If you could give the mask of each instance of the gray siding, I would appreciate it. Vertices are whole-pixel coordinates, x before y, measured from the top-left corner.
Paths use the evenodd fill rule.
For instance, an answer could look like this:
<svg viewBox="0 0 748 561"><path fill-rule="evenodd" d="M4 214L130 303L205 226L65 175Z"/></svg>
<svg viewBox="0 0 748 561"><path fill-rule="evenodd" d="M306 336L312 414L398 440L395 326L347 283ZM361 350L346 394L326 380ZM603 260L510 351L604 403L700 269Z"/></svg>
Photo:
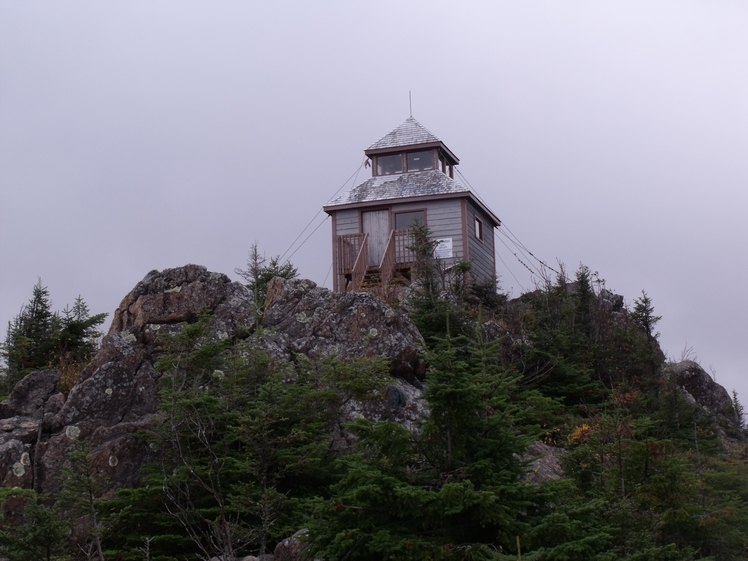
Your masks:
<svg viewBox="0 0 748 561"><path fill-rule="evenodd" d="M467 224L469 251L470 259L472 264L471 273L474 280L478 281L490 278L496 274L495 261L494 231L492 225L493 223L487 215L468 201L467 204ZM476 216L483 224L483 241L479 240L475 235L474 221Z"/></svg>
<svg viewBox="0 0 748 561"><path fill-rule="evenodd" d="M336 211L336 228L337 230L336 235L342 235L360 233L359 216L359 211L355 209Z"/></svg>
<svg viewBox="0 0 748 561"><path fill-rule="evenodd" d="M461 209L461 199L449 199L435 201L417 202L402 204L394 204L390 207L392 213L411 210L426 209L426 226L430 229L432 238L452 238L453 250L453 257L459 259L464 257Z"/></svg>

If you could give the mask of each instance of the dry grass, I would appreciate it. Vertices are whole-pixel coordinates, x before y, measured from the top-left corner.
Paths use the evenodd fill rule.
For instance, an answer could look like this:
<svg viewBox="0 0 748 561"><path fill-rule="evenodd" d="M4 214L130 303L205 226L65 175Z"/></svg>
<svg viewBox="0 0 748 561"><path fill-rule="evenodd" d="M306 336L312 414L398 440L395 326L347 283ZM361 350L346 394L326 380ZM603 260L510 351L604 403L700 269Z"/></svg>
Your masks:
<svg viewBox="0 0 748 561"><path fill-rule="evenodd" d="M57 367L61 374L60 378L57 385L59 391L67 394L74 385L76 384L79 379L81 374L87 363L83 362L84 363L64 363L57 366Z"/></svg>

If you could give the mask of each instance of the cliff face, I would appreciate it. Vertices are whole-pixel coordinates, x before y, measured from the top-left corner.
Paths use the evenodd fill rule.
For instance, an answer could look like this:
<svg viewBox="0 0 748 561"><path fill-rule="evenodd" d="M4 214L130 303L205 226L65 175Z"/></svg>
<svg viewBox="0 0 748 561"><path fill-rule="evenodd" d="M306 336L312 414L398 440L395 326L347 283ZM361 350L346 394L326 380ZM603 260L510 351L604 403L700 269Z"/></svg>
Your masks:
<svg viewBox="0 0 748 561"><path fill-rule="evenodd" d="M189 265L179 268L150 272L123 300L115 312L109 332L103 339L100 350L67 394L58 389L60 373L53 370L35 372L26 377L0 405L0 486L25 487L51 493L59 491L59 477L65 460L75 440L85 440L92 448L95 468L117 487L129 487L139 480L143 464L153 453L135 433L158 421L160 373L154 367L159 354L158 334L179 331L179 323L195 321L205 310L211 313L211 335L217 339L248 337L256 318L247 288L222 274L210 272L201 266ZM360 410L352 403L347 415L364 414L376 419L385 416L406 423L421 414L417 402L426 365L419 355L424 341L407 315L365 294L335 294L307 280L273 280L269 289L260 344L275 361L293 361L298 354L315 358L327 355L347 357L380 356L389 360L391 373L397 378L380 404Z"/></svg>

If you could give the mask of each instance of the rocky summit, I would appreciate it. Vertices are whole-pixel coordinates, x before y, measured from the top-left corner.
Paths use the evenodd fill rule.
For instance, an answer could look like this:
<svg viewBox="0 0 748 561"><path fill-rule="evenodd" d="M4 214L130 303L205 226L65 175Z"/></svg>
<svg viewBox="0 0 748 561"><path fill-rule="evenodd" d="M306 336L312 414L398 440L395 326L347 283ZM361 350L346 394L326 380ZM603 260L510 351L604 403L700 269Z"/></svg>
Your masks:
<svg viewBox="0 0 748 561"><path fill-rule="evenodd" d="M375 420L392 418L411 429L424 412L420 399L426 364L422 356L424 340L407 314L366 293L334 293L308 280L275 278L269 284L263 316L255 317L256 309L245 286L202 266L188 265L177 268L149 272L124 298L114 313L112 324L97 353L70 389L60 388L60 372L51 369L33 372L20 381L0 407L0 485L7 487L24 487L47 493L57 493L62 466L74 441L81 439L92 445L95 468L117 487L130 487L139 481L142 465L153 453L136 434L158 420L160 372L154 366L159 356L159 334L177 332L181 323L194 321L202 314L209 311L212 336L218 339L248 337L256 326L262 326L259 344L276 361L294 361L300 355L315 359L326 356L343 358L378 357L387 358L394 381L381 402L362 404L352 401L341 414L347 419L362 415ZM669 366L664 373L677 383L683 395L716 419L727 435L737 431L730 395L695 362L685 361ZM553 460L553 479L559 475L558 461ZM547 456L538 444L538 456Z"/></svg>
<svg viewBox="0 0 748 561"><path fill-rule="evenodd" d="M0 485L7 487L24 487L47 493L59 492L61 468L75 440L84 440L93 447L94 468L117 487L130 487L139 481L142 465L153 453L136 434L158 420L160 372L154 367L159 356L159 333L175 333L184 322L192 322L208 311L213 338L247 338L257 324L262 327L259 344L275 361L295 361L299 356L380 357L388 360L394 380L381 404L358 407L356 403L348 404L347 416L364 414L373 418L392 418L407 424L423 412L417 402L426 366L421 356L424 341L406 314L365 293L339 294L317 286L312 281L275 279L270 283L263 317L257 319L251 296L244 285L196 264L149 273L126 295L114 313L112 324L97 353L70 389L60 387L60 372L53 370L36 371L23 379L0 405Z"/></svg>

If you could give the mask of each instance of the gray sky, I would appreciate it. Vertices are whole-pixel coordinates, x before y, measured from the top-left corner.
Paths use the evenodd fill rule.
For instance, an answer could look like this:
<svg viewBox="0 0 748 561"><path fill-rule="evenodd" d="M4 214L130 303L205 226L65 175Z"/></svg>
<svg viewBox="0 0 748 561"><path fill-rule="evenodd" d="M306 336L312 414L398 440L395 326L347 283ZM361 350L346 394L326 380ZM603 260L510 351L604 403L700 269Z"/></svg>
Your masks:
<svg viewBox="0 0 748 561"><path fill-rule="evenodd" d="M571 272L584 262L630 303L645 289L654 301L665 351L677 359L688 345L706 369L715 369L718 381L748 401L747 300L740 295L748 276L748 221L748 5L744 2L573 2L331 2L41 2L0 0L0 325L2 329L28 299L38 276L49 287L56 309L82 294L94 312L110 312L146 272L195 262L232 276L255 239L268 256L284 253L306 225L362 162L364 149L408 117L408 90L413 92L413 116L448 144L461 160L460 170L489 206L534 254L554 265L559 258ZM330 287L331 235L328 219L291 258L303 276ZM534 285L528 271L499 243L501 285L515 296ZM320 213L302 239L326 217Z"/></svg>

